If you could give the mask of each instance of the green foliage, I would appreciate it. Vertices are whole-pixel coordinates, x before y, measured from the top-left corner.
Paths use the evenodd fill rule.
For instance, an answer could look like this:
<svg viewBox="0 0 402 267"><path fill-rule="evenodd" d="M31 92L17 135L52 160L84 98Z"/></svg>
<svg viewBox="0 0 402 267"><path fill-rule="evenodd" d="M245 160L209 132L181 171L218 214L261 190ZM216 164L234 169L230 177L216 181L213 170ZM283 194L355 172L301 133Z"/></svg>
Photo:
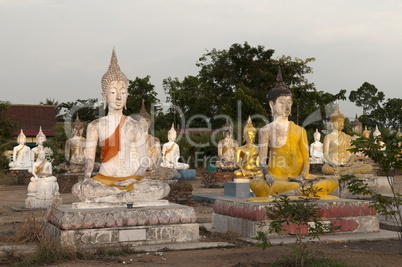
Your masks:
<svg viewBox="0 0 402 267"><path fill-rule="evenodd" d="M106 112L103 107L99 102L97 98L91 98L85 100L79 99L74 102L63 102L59 104L60 110L60 114L58 118L58 121L70 122L74 121L78 112L79 117L82 122L86 122L88 123L106 114Z"/></svg>
<svg viewBox="0 0 402 267"><path fill-rule="evenodd" d="M5 101L0 101L0 170L8 168L9 161L7 157L5 155L4 157L4 152L9 149L12 149L13 144L16 142L12 139L14 139L13 134L16 130L18 125L14 122L10 120L8 111L10 103Z"/></svg>
<svg viewBox="0 0 402 267"><path fill-rule="evenodd" d="M288 196L282 195L269 205L266 206L266 213L267 217L270 221L268 231L269 234L283 234L285 225L296 224L296 231L295 235L296 239L295 244L287 246L291 249L294 260L294 266L304 266L305 263L309 256L310 251L307 249L307 245L303 241L306 234L301 230L307 228L310 238L308 240L319 239L319 235L332 231L338 228L330 224L323 223L319 215L320 209L317 204L306 199L297 201L291 201ZM271 245L266 233L259 231L256 238L253 238L257 240L257 246L263 249L265 249ZM263 222L260 226L261 227L267 226Z"/></svg>
<svg viewBox="0 0 402 267"><path fill-rule="evenodd" d="M157 104L161 101L157 98L157 93L154 89L154 85L150 83L150 76L148 75L143 78L136 77L135 80L129 80L128 92L129 94L127 99L126 108L125 114L130 115L139 113L141 106L143 99L144 101L145 107L148 112L151 113L151 108L153 104Z"/></svg>
<svg viewBox="0 0 402 267"><path fill-rule="evenodd" d="M374 110L380 107L380 103L383 101L385 96L383 92L379 91L375 86L367 82L364 82L362 86L356 90L350 92L349 96L349 100L356 103L356 106L364 108L363 109L363 114L368 115L370 110Z"/></svg>

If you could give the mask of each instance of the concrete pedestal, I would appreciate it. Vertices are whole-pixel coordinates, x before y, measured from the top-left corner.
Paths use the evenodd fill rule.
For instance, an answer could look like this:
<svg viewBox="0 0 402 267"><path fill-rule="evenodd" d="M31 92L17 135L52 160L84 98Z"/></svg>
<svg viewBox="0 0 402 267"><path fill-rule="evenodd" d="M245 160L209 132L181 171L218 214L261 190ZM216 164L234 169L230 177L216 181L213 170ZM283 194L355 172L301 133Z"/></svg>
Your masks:
<svg viewBox="0 0 402 267"><path fill-rule="evenodd" d="M230 231L238 233L242 236L251 238L257 236L258 231L267 232L270 222L266 216L266 212L265 207L272 204L269 202L248 202L242 199L217 199L214 203L214 211L212 219L212 228L224 232ZM374 209L369 208L369 201L361 200L335 199L337 200L317 200L316 202L321 210L320 214L323 222L331 223L335 226L340 226L342 227L334 232L338 233L358 233L379 232L379 222ZM287 231L283 234L295 234L295 225L285 225ZM267 223L265 227L259 228L261 222ZM307 226L301 231L308 232ZM270 238L276 234L269 234Z"/></svg>
<svg viewBox="0 0 402 267"><path fill-rule="evenodd" d="M255 196L253 192L250 189L249 184L249 180L245 181L247 182L225 182L224 185L224 195L227 196L232 196L238 198L249 198Z"/></svg>
<svg viewBox="0 0 402 267"><path fill-rule="evenodd" d="M196 221L196 215L193 208L177 204L171 203L166 206L138 207L129 209L122 207L99 209L75 209L68 205L63 205L54 210L49 209L47 213L48 225L48 230L52 235L60 238L62 246L76 248L93 248L99 246L108 246L129 244L134 246L138 245L159 244L178 242L195 242L199 240L199 227Z"/></svg>
<svg viewBox="0 0 402 267"><path fill-rule="evenodd" d="M178 175L174 178L179 179L195 179L196 177L196 170L194 169L189 169L185 170L176 170L178 171Z"/></svg>

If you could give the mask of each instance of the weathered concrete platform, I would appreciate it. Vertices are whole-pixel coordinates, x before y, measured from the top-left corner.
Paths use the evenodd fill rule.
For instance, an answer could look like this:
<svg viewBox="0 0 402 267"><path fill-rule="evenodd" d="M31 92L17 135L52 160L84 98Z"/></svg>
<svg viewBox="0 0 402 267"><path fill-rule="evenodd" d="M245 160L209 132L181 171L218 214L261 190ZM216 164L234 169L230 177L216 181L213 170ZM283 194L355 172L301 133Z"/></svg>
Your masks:
<svg viewBox="0 0 402 267"><path fill-rule="evenodd" d="M47 211L48 229L52 235L60 238L62 246L66 246L76 248L92 248L98 246L125 244L135 245L133 246L185 242L197 242L199 239L199 226L196 222L196 214L192 207L171 203L166 206L140 207L129 209L121 207L99 209L75 209L68 205L63 205L56 209Z"/></svg>
<svg viewBox="0 0 402 267"><path fill-rule="evenodd" d="M221 231L230 231L235 232L245 237L251 238L256 236L258 231L263 231L267 232L270 222L266 215L265 207L272 204L269 202L249 202L243 199L217 199L213 207L212 228ZM379 221L375 210L369 207L369 201L363 200L337 199L335 200L317 200L315 203L321 208L320 215L324 223L331 223L335 226L340 226L340 230L335 230L335 233L358 233L379 232ZM296 225L289 225L284 225L285 230L285 234L296 234ZM300 230L307 235L308 231L307 226ZM265 222L266 226L259 228L260 222ZM276 235L272 234L271 237Z"/></svg>

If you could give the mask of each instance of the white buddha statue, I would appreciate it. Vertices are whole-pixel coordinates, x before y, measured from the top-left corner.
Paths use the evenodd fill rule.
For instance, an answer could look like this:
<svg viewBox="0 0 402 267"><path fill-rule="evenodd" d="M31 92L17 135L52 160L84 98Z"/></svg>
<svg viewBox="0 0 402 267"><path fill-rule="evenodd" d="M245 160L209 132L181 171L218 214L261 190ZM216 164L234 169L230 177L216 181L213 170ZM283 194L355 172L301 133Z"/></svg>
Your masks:
<svg viewBox="0 0 402 267"><path fill-rule="evenodd" d="M43 143L47 140L45 135L42 130L41 126L40 126L38 134L36 136L36 141L37 147L32 148L31 151L31 155L32 165L35 160L36 162L37 156L38 158L39 151L44 150L46 155L46 157L48 160L50 156L53 155L53 151L48 147L44 147Z"/></svg>
<svg viewBox="0 0 402 267"><path fill-rule="evenodd" d="M379 144L381 150L385 150L386 148L385 144L381 139L381 132L379 130L377 124L375 130L373 133L374 140Z"/></svg>
<svg viewBox="0 0 402 267"><path fill-rule="evenodd" d="M22 128L21 131L17 138L18 145L13 148L13 161L8 166L12 169L30 169L32 165L31 158L31 149L25 144L26 142L26 137L24 134Z"/></svg>
<svg viewBox="0 0 402 267"><path fill-rule="evenodd" d="M102 96L105 108L108 107L108 114L105 116L91 122L87 127L86 148L86 160L84 180L74 185L71 192L81 200L86 202L123 203L145 200L158 200L168 195L170 188L168 184L162 181L143 179L143 175L149 165L145 135L140 123L128 116L123 115L123 108L125 107L128 94L128 80L125 74L120 70L114 49L113 50L110 65L107 71L102 78ZM96 152L98 141L102 150L100 157L102 161L99 172L96 176L91 177L95 162Z"/></svg>
<svg viewBox="0 0 402 267"><path fill-rule="evenodd" d="M169 141L163 145L162 150L162 154L163 160L161 164L161 167L172 168L178 170L185 170L189 168L189 164L183 163L178 162L178 161L180 157L180 149L178 145L175 141L177 137L177 134L174 128L174 127L173 123L171 128L168 132L168 139Z"/></svg>
<svg viewBox="0 0 402 267"><path fill-rule="evenodd" d="M34 163L32 167L32 172L33 176L28 186L28 196L25 202L25 208L46 208L54 203L54 201L60 201L59 196L59 188L56 177L52 175L52 167L51 163L46 160L46 153L44 149L41 149L38 153L38 158Z"/></svg>
<svg viewBox="0 0 402 267"><path fill-rule="evenodd" d="M142 105L139 113L136 117L136 118L140 123L143 129L146 140L147 146L147 152L150 162L149 160L150 165L148 166L147 170L154 170L159 167L159 166L161 162L161 145L159 139L149 134L149 130L151 126L151 118L150 114L146 111L145 106L144 100L142 100Z"/></svg>
<svg viewBox="0 0 402 267"><path fill-rule="evenodd" d="M315 164L322 164L323 162L324 157L323 156L323 143L320 142L320 139L321 135L318 131L318 129L317 128L313 136L315 141L314 142L310 144L310 163Z"/></svg>
<svg viewBox="0 0 402 267"><path fill-rule="evenodd" d="M231 169L236 168L236 151L238 147L238 142L232 138L232 128L228 121L229 120L226 120L226 124L223 128L223 134L224 138L218 142L218 153L219 161L216 162L216 167L223 169Z"/></svg>

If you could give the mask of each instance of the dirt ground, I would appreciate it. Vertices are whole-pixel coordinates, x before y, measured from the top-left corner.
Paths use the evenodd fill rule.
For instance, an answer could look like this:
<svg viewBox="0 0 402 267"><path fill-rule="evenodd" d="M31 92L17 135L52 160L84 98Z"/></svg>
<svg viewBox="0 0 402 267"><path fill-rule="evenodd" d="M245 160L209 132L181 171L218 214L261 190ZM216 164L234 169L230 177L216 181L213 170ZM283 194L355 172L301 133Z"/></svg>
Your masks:
<svg viewBox="0 0 402 267"><path fill-rule="evenodd" d="M287 246L271 246L264 251L252 244L238 240L236 236L213 233L200 229L200 241L205 242L221 241L235 244L235 247L194 250L139 253L116 257L104 257L100 260L78 260L45 266L73 267L96 266L123 266L127 265L138 266L154 266L158 265L171 266L266 266L291 252ZM309 248L317 255L322 255L328 258L342 259L351 266L402 266L401 243L397 240L387 240L385 241L361 242L353 242L343 243L335 242L325 243L317 242L309 244ZM0 245L11 245L5 241L4 236L12 234L14 229L23 223L24 219L34 215L39 218L44 215L44 210L30 211L14 211L12 207L23 208L26 195L26 186L16 185L0 185ZM193 206L197 214L197 220L202 223L211 221L212 205L203 203L194 203ZM223 193L223 188L211 189L201 187L200 178L189 182L193 184L193 193ZM71 194L62 194L63 205L78 201ZM0 255L0 265L10 265Z"/></svg>

